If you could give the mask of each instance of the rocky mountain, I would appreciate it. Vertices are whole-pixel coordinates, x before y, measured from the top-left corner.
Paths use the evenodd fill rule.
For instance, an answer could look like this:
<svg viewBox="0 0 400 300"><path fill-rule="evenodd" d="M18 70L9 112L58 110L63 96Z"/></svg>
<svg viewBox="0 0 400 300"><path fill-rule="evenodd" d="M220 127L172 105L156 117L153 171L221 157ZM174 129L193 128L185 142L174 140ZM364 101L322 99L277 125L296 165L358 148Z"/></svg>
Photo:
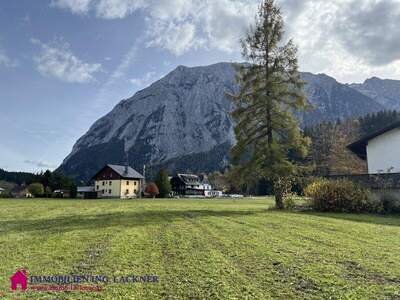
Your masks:
<svg viewBox="0 0 400 300"><path fill-rule="evenodd" d="M353 117L358 117L373 112L380 111L386 109L383 105L378 103L365 95L344 84L339 83L335 79L324 74L320 74L316 75L311 73L301 73L302 79L306 82L305 91L309 101L314 107L313 111L304 113L299 117L304 125L316 124L326 120L331 121Z"/></svg>
<svg viewBox="0 0 400 300"><path fill-rule="evenodd" d="M361 84L354 84L348 85L352 88L369 97L373 99L377 102L389 109L400 110L400 80L391 80L387 79L383 80L376 77L372 77Z"/></svg>
<svg viewBox="0 0 400 300"><path fill-rule="evenodd" d="M234 106L226 97L226 92L233 93L238 91L235 81L235 71L231 63L221 63L208 66L192 68L181 66L147 88L138 92L132 97L122 101L109 113L100 119L76 142L71 153L63 162L58 170L79 180L87 180L106 163L125 164L128 156L129 164L140 171L145 163L149 172L154 173L161 167L168 169L172 173L177 171L184 172L209 172L224 168L228 163L228 151L235 142L232 119L229 115ZM370 112L382 110L383 106L372 99L324 74L316 75L304 72L301 77L308 83L305 90L314 109L298 116L304 126L322 121L363 115Z"/></svg>

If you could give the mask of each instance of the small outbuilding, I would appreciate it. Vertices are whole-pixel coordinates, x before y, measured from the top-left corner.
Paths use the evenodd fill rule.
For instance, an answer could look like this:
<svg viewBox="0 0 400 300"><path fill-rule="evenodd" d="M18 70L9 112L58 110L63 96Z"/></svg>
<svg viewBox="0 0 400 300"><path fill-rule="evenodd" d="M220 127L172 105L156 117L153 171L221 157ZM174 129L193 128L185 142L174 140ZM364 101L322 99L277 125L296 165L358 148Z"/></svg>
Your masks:
<svg viewBox="0 0 400 300"><path fill-rule="evenodd" d="M82 187L77 187L77 198L84 199L96 199L100 196L99 193L95 191L95 187L93 186L80 186Z"/></svg>

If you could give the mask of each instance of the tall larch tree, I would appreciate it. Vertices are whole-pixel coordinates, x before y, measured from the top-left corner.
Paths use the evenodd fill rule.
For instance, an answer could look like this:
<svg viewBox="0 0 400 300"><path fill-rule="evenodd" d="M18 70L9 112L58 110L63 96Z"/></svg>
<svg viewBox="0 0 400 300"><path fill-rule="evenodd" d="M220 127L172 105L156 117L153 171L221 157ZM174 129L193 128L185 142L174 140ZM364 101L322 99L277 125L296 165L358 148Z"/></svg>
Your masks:
<svg viewBox="0 0 400 300"><path fill-rule="evenodd" d="M283 44L284 23L281 11L274 0L266 0L261 3L254 25L250 27L246 37L241 41L243 57L248 63L237 65L237 81L240 87L240 92L236 95L230 95L237 107L232 114L236 124L235 131L237 143L232 150L231 156L234 166L231 173L237 175L243 182L253 182L259 179L267 179L273 182L280 182L282 178L290 176L300 169L296 162L296 158L303 158L306 154L309 140L303 136L298 123L293 113L307 108L307 100L303 92L304 83L301 79L298 71L297 48L291 40ZM275 189L276 207L282 210L283 206L282 193Z"/></svg>

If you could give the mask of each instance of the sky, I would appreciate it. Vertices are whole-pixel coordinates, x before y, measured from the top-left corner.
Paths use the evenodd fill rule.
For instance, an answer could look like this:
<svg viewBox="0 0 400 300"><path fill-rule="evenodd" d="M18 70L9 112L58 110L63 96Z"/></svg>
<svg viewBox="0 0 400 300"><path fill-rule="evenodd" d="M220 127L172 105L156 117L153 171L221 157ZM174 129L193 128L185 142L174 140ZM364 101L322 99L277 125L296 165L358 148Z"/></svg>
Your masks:
<svg viewBox="0 0 400 300"><path fill-rule="evenodd" d="M0 167L7 170L36 172L42 170L56 168L70 152L75 141L84 134L95 121L110 111L119 101L130 97L136 92L162 77L180 65L192 66L205 65L223 61L241 61L239 41L253 21L260 1L252 0L18 0L3 0L0 4ZM329 75L344 83L361 82L373 76L400 80L400 27L398 23L400 15L400 0L277 0L286 20L286 38L292 38L299 48L299 58L300 70Z"/></svg>

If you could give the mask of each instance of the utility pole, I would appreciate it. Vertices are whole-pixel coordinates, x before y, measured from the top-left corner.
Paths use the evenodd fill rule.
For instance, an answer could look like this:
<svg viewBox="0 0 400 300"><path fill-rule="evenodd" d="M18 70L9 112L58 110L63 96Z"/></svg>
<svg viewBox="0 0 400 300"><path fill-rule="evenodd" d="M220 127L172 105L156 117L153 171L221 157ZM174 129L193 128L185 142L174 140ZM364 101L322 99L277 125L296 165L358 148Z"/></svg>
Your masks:
<svg viewBox="0 0 400 300"><path fill-rule="evenodd" d="M142 187L141 189L144 193L144 189L146 180L146 165L143 165L143 178L144 176L142 183ZM142 191L140 194L140 198L142 195Z"/></svg>

